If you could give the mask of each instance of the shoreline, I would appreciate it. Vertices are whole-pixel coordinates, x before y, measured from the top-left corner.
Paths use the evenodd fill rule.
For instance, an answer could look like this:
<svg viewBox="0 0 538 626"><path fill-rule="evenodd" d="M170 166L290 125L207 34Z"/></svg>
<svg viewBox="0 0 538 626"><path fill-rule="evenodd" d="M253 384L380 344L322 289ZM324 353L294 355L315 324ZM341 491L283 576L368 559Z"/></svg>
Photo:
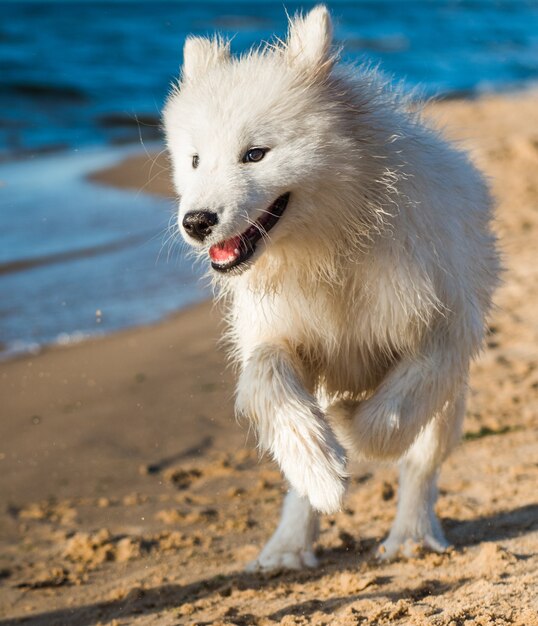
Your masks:
<svg viewBox="0 0 538 626"><path fill-rule="evenodd" d="M85 333L77 330L72 334L62 334L54 341L46 343L24 346L11 352L7 350L0 351L0 365L20 360L35 358L53 351L68 349L89 343L105 341L111 337L120 336L130 333L135 333L139 330L144 331L159 326L177 323L177 318L184 314L190 314L193 310L210 308L214 306L211 297L186 304L179 309L165 314L160 320L140 324L136 323L106 332L97 331Z"/></svg>
<svg viewBox="0 0 538 626"><path fill-rule="evenodd" d="M0 316L2 323L0 360L5 361L17 354L32 354L48 345L78 341L84 337L106 334L128 327L143 326L162 319L185 306L208 297L208 292L199 272L194 272L178 241L170 241L169 221L173 204L164 198L89 181L87 176L100 167L110 167L141 150L132 148L93 149L76 154L51 155L35 161L0 165L4 209L2 224L6 232L6 240L0 256Z"/></svg>

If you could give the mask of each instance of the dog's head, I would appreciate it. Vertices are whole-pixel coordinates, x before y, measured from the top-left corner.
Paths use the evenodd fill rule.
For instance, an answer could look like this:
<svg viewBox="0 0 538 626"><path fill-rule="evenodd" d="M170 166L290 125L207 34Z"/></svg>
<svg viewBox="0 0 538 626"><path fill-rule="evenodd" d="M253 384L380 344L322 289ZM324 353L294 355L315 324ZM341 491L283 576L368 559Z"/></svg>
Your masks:
<svg viewBox="0 0 538 626"><path fill-rule="evenodd" d="M248 267L265 251L287 240L304 236L313 219L319 190L333 175L338 176L337 154L346 148L346 135L334 127L334 102L326 95L335 58L331 51L332 27L327 8L319 5L305 16L291 20L287 41L263 47L238 58L231 57L228 43L219 39L187 38L184 50L184 61L180 83L172 92L164 111L164 124L174 169L175 184L180 198L179 227L187 242L209 256L213 269L218 272L235 274Z"/></svg>

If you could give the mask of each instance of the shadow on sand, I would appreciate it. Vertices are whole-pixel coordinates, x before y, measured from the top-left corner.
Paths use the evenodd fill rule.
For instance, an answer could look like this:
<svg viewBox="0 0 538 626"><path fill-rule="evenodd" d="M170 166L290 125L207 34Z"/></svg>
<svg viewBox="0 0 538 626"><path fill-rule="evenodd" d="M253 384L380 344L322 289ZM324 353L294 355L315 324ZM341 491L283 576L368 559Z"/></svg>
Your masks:
<svg viewBox="0 0 538 626"><path fill-rule="evenodd" d="M233 589L243 590L250 589L270 588L285 582L305 582L315 580L334 572L355 569L361 563L370 560L375 543L371 538L356 543L352 550L338 549L326 551L321 554L323 566L315 570L282 573L278 576L233 572L227 575L218 575L186 585L166 585L144 590L135 589L123 599L99 603L0 621L0 626L14 626L21 623L30 626L87 626L140 614L150 614L179 607L182 603L195 601L214 594L228 597ZM464 521L444 520L448 536L458 548L474 545L484 541L494 541L513 538L538 529L538 504L526 506L485 517ZM397 593L384 591L383 586L390 583L391 577L378 576L371 584L379 590L323 600L311 600L287 606L268 617L279 620L286 615L309 615L317 611L330 614L342 607L359 599L386 597L395 601L401 598L419 600L427 596L440 595L465 583L466 578L449 585L435 580L425 580L419 587L406 589ZM254 617L236 612L229 618L236 624L246 626L253 623ZM381 566L372 563L371 567L374 571Z"/></svg>

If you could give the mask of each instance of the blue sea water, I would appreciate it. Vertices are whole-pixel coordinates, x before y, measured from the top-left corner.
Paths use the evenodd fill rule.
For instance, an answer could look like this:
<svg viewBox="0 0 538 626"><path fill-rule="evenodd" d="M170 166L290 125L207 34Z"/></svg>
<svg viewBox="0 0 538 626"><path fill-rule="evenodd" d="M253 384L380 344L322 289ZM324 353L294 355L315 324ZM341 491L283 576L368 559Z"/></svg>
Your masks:
<svg viewBox="0 0 538 626"><path fill-rule="evenodd" d="M132 140L137 137L136 115L149 123L142 132L153 133L171 79L176 76L181 60L182 43L187 33L206 34L217 30L233 38L232 49L239 52L262 40L285 36L286 14L310 7L313 2L188 0L132 2L29 2L0 2L0 155L23 151ZM334 16L336 43L345 43L345 57L379 63L385 71L405 80L410 86L421 85L426 95L446 95L516 87L538 78L538 3L534 0L328 0Z"/></svg>
<svg viewBox="0 0 538 626"><path fill-rule="evenodd" d="M172 202L138 193L97 185L87 180L87 174L96 169L109 166L137 152L137 147L109 148L97 147L73 154L64 152L40 157L37 163L21 160L0 164L2 230L0 256L0 359L23 352L38 350L44 344L75 341L90 335L106 333L126 327L151 323L183 307L207 297L208 289L200 271L185 257L179 239L171 240L170 226L174 207Z"/></svg>
<svg viewBox="0 0 538 626"><path fill-rule="evenodd" d="M61 339L155 321L166 314L207 295L181 250L169 259L167 248L159 255L167 223L174 210L174 202L98 186L84 180L89 171L107 166L135 150L134 141L160 141L159 114L171 80L178 74L183 40L188 33L205 34L217 31L233 38L232 49L239 53L260 40L285 36L286 22L284 5L289 13L312 6L312 2L252 1L85 2L81 1L47 2L0 2L0 355ZM488 90L523 88L538 80L538 3L534 0L342 0L327 2L334 15L336 41L345 45L344 59L373 63L429 96L473 95Z"/></svg>

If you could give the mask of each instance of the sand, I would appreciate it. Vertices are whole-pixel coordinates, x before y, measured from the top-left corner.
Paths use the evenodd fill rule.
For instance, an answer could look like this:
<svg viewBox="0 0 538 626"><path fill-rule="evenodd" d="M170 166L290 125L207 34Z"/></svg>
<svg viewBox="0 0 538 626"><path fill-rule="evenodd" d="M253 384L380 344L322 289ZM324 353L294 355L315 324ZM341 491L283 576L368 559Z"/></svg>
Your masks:
<svg viewBox="0 0 538 626"><path fill-rule="evenodd" d="M538 443L538 177L538 96L536 92L433 104L428 113L450 127L449 134L469 147L477 163L489 174L499 206L497 229L502 239L506 270L483 355L473 368L464 440L442 468L438 510L453 548L444 555L427 554L383 565L371 558L374 547L389 529L397 498L396 470L391 466L357 465L344 512L323 519L318 551L322 567L312 571L264 575L244 574L241 568L254 557L276 523L283 491L281 476L271 461L259 460L246 431L232 416L233 376L218 345L220 314L206 302L153 327L136 329L0 364L0 503L0 624L61 625L142 625L213 624L218 625L321 624L471 626L538 625ZM171 195L166 158L134 158L94 177L102 182Z"/></svg>

